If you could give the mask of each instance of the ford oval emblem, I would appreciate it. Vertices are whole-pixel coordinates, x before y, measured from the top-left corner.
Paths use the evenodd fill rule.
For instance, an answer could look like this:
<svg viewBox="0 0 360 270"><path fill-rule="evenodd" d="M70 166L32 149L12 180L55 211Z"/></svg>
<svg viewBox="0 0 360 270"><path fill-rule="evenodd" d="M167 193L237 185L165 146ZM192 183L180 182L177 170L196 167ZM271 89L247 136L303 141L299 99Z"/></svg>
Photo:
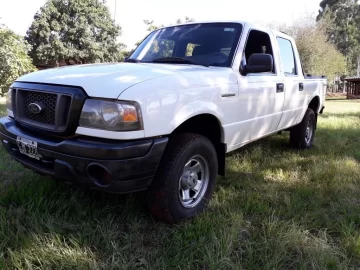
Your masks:
<svg viewBox="0 0 360 270"><path fill-rule="evenodd" d="M34 103L30 103L28 106L29 111L33 114L40 114L44 109L45 108L41 105L43 104Z"/></svg>

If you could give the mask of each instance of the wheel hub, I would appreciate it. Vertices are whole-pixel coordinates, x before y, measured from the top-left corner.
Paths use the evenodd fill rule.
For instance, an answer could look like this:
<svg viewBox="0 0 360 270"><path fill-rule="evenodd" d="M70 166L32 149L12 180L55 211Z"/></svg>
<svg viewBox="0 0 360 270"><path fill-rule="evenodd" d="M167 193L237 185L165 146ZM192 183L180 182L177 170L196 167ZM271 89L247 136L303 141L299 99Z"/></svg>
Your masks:
<svg viewBox="0 0 360 270"><path fill-rule="evenodd" d="M188 170L184 172L181 179L181 185L183 189L187 190L195 188L198 182L198 175L194 172L192 170Z"/></svg>

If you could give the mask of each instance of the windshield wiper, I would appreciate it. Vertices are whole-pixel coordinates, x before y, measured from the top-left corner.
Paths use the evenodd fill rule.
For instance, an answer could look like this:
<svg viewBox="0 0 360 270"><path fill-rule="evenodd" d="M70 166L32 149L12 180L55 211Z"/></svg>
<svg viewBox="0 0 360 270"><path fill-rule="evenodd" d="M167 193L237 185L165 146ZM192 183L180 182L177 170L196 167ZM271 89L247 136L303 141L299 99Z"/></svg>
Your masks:
<svg viewBox="0 0 360 270"><path fill-rule="evenodd" d="M129 59L125 59L124 62L137 63L142 62L140 60L133 58L127 58Z"/></svg>
<svg viewBox="0 0 360 270"><path fill-rule="evenodd" d="M180 57L163 57L161 58L157 58L153 60L152 61L152 62L159 63L180 63L187 64L200 65L208 67L209 65L202 63L195 62L189 59Z"/></svg>

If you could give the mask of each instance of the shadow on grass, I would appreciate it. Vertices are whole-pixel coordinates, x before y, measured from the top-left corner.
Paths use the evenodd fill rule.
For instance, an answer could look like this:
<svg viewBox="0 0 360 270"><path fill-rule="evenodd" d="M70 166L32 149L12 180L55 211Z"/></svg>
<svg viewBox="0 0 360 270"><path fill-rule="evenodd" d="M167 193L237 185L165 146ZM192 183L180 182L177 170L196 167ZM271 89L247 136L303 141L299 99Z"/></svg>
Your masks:
<svg viewBox="0 0 360 270"><path fill-rule="evenodd" d="M192 221L172 227L153 220L146 210L143 201L144 193L125 195L108 194L65 185L31 173L9 159L0 147L0 168L3 173L0 191L0 268L26 268L30 265L44 269L52 268L155 269L167 268L198 269L266 269L356 268L360 263L359 253L360 247L360 202L358 198L360 194L360 131L355 128L318 128L314 147L310 150L299 151L288 148L288 133L261 140L228 155L227 177L218 179L216 191L208 211Z"/></svg>

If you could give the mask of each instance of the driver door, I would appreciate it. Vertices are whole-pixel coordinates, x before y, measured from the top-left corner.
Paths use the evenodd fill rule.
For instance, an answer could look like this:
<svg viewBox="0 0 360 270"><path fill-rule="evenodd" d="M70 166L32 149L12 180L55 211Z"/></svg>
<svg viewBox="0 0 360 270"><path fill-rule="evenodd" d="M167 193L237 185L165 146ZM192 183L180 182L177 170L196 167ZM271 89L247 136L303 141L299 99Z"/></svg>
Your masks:
<svg viewBox="0 0 360 270"><path fill-rule="evenodd" d="M245 60L245 64L252 53L264 53L272 55L274 60L273 72L261 73L250 73L244 76L240 74L238 65L236 71L239 87L239 105L240 111L238 117L239 123L243 123L239 127L239 134L237 144L242 145L246 143L257 139L263 137L276 131L282 116L284 101L284 82L279 70L279 64L276 57L277 53L274 43L272 33L248 28L246 41L243 47L242 54L239 58Z"/></svg>

